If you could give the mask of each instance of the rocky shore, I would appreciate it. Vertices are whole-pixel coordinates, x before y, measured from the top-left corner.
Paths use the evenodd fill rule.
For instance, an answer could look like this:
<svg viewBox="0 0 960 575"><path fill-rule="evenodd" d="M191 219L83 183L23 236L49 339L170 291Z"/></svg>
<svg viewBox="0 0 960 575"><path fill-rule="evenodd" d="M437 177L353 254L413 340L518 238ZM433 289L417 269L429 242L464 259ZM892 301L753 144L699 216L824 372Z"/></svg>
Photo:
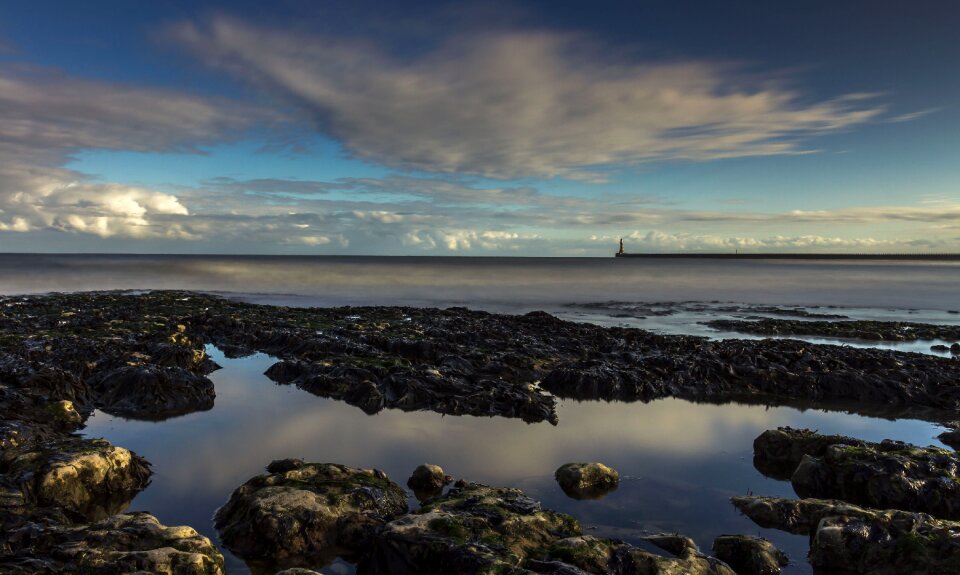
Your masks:
<svg viewBox="0 0 960 575"><path fill-rule="evenodd" d="M789 336L809 336L876 341L898 341L943 340L954 343L960 343L960 325L940 325L906 322L900 322L853 320L833 321L760 318L753 320L711 320L703 324L718 330L778 337ZM945 345L944 349L954 349L960 355L960 344L954 348Z"/></svg>
<svg viewBox="0 0 960 575"><path fill-rule="evenodd" d="M118 573L222 574L224 560L213 543L189 527L167 527L147 513L122 514L131 499L150 483L150 463L124 448L76 435L94 409L134 419L156 420L211 408L217 398L208 374L219 367L203 351L211 343L233 358L262 351L279 359L266 373L273 381L353 404L368 413L391 409L519 418L528 422L557 422L556 398L647 401L666 396L705 401L791 402L854 401L861 410L921 411L930 421L953 421L960 406L960 361L926 355L809 344L795 340L720 341L566 322L542 312L510 317L453 307L445 310L392 307L295 309L247 304L209 295L183 292L95 293L0 298L0 573ZM585 536L574 518L550 511L517 490L461 481L444 493L448 478L439 471L439 486L411 513L404 490L378 471L282 459L239 488L215 518L224 545L262 569L310 567L334 555L357 560L360 573L447 573L439 565L456 565L460 573L648 574L683 573L772 573L782 558L761 541L742 537L715 542L716 559L701 553L693 542L674 533L649 539L663 554L616 541ZM842 498L864 510L862 515L837 514L835 523L805 520L811 534L830 526L810 547L814 566L843 551L847 535L871 520L892 540L904 541L905 516L872 510L892 508L911 514L910 524L931 564L951 566L944 552L954 549L956 506L957 458L948 451L782 431L759 456L813 501ZM593 498L617 486L616 472L594 462L557 471L572 493ZM880 470L913 486L857 483L857 478ZM781 508L766 500L737 503L742 510ZM871 563L847 556L853 573Z"/></svg>

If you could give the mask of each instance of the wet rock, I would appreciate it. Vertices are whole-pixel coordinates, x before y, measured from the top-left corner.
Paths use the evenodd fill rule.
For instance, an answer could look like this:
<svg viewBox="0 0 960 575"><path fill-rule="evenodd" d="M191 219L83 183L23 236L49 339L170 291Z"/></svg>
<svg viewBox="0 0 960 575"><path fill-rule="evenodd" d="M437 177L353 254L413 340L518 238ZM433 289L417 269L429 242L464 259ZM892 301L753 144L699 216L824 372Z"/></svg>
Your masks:
<svg viewBox="0 0 960 575"><path fill-rule="evenodd" d="M147 486L151 472L148 464L144 459L121 447L117 447L104 440L93 440L71 437L2 453L0 462L5 474L20 487L28 501L39 506L53 506L80 520L97 520L118 512L126 506L135 494Z"/></svg>
<svg viewBox="0 0 960 575"><path fill-rule="evenodd" d="M421 464L416 468L407 482L407 486L414 490L417 499L422 501L440 494L445 486L452 482L452 477L446 475L440 466L431 464Z"/></svg>
<svg viewBox="0 0 960 575"><path fill-rule="evenodd" d="M936 519L926 514L895 510L874 510L839 501L810 499L792 500L763 497L734 497L734 505L762 527L782 529L793 533L810 534L810 547L809 562L816 568L840 573L889 575L906 574L960 573L960 523Z"/></svg>
<svg viewBox="0 0 960 575"><path fill-rule="evenodd" d="M942 352L948 352L950 351L950 347L945 345L939 344L930 347L931 352L932 351L944 353Z"/></svg>
<svg viewBox="0 0 960 575"><path fill-rule="evenodd" d="M274 472L252 478L234 491L229 500L215 515L215 525L225 546L241 557L283 566L304 566L316 562L320 563L368 546L370 536L387 521L407 511L406 494L381 471L351 468L341 465L325 463L291 463L297 460L283 460L270 465Z"/></svg>
<svg viewBox="0 0 960 575"><path fill-rule="evenodd" d="M725 562L740 575L777 575L781 572L781 568L788 564L788 557L769 541L763 538L743 535L722 535L715 539L713 546L714 555L719 559Z"/></svg>
<svg viewBox="0 0 960 575"><path fill-rule="evenodd" d="M8 543L13 542L11 551L0 556L0 572L45 575L65 573L82 575L119 575L133 573L147 573L173 575L224 575L223 557L212 542L189 527L166 527L148 513L132 513L114 516L94 524L81 526L47 526L39 529L29 525L6 535Z"/></svg>
<svg viewBox="0 0 960 575"><path fill-rule="evenodd" d="M956 355L960 354L960 343L955 343L950 346L950 352L955 355Z"/></svg>
<svg viewBox="0 0 960 575"><path fill-rule="evenodd" d="M838 444L862 447L873 444L854 438L840 435L824 435L808 429L795 429L788 427L781 427L775 430L767 430L754 440L754 466L763 474L776 479L786 480L791 477L805 455L822 458L829 446Z"/></svg>
<svg viewBox="0 0 960 575"><path fill-rule="evenodd" d="M274 575L321 575L319 572L304 568L294 567L296 568L290 568L279 571Z"/></svg>
<svg viewBox="0 0 960 575"><path fill-rule="evenodd" d="M879 341L909 341L960 338L960 326L927 324L908 322L893 322L860 320L838 321L815 321L763 318L751 321L735 320L714 320L703 323L718 330L774 336L801 335Z"/></svg>
<svg viewBox="0 0 960 575"><path fill-rule="evenodd" d="M60 400L49 403L46 407L55 427L67 431L75 429L83 423L83 419L79 412L75 409L73 402L69 400Z"/></svg>
<svg viewBox="0 0 960 575"><path fill-rule="evenodd" d="M215 392L212 380L179 367L163 367L151 365L134 365L121 367L94 377L90 382L97 395L98 404L102 410L108 413L136 419L162 419L193 412L211 409L214 404Z"/></svg>
<svg viewBox="0 0 960 575"><path fill-rule="evenodd" d="M583 572L595 574L624 575L668 575L675 574L696 575L735 575L734 571L722 561L700 553L693 541L686 537L674 534L649 537L652 543L661 543L672 556L663 556L631 546L619 541L600 539L588 536L574 537L561 540L550 546L545 553L549 565L551 561L573 566ZM536 572L561 573L565 571L541 571L535 568Z"/></svg>
<svg viewBox="0 0 960 575"><path fill-rule="evenodd" d="M595 499L603 497L619 485L619 475L617 471L601 463L568 463L558 468L555 474L555 478L565 493L569 496L576 499Z"/></svg>
<svg viewBox="0 0 960 575"><path fill-rule="evenodd" d="M884 509L888 508L925 512L944 519L960 519L960 460L955 452L933 447L921 448L899 442L886 440L875 446L859 447L836 445L828 446L822 457L805 456L791 478L794 489L802 498L836 498L860 505Z"/></svg>
<svg viewBox="0 0 960 575"><path fill-rule="evenodd" d="M444 496L432 500L418 511L390 521L375 538L372 551L361 561L358 572L364 575L422 575L456 573L465 575L495 573L523 573L518 568L526 558L559 539L580 534L580 527L574 519L566 515L542 509L539 503L516 489L497 488L461 481Z"/></svg>
<svg viewBox="0 0 960 575"><path fill-rule="evenodd" d="M956 451L960 451L960 422L951 422L947 424L948 430L938 435L938 439L945 444Z"/></svg>

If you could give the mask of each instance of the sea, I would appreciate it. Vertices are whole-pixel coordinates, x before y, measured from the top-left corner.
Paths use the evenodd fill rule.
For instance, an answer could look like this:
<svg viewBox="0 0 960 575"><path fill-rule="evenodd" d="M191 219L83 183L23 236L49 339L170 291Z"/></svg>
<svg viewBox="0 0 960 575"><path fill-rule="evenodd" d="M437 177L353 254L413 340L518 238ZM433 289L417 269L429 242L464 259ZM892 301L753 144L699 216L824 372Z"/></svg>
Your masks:
<svg viewBox="0 0 960 575"><path fill-rule="evenodd" d="M133 500L128 510L147 510L169 525L190 525L216 541L212 516L236 488L275 459L289 457L381 469L401 485L419 463L436 463L455 477L492 485L519 487L549 508L575 515L587 533L643 545L643 536L659 532L680 532L692 536L706 553L715 537L729 532L767 536L790 556L786 574L809 574L807 538L760 528L734 510L728 498L745 494L795 497L790 483L766 478L752 467L752 440L764 430L787 425L875 440L891 438L922 445L938 445L939 426L915 419L866 417L829 406L714 405L667 399L644 403L561 400L558 409L559 423L525 423L512 419L387 410L371 416L349 405L271 382L262 374L276 359L262 354L231 360L211 345L207 352L224 368L212 374L217 396L213 409L157 422L128 420L96 411L81 433L127 447L153 462L153 483ZM667 334L694 334L712 338L753 337L714 330L703 323L713 319L838 315L860 319L960 324L960 262L565 258L386 257L0 254L0 296L96 290L195 290L256 303L297 307L394 305L438 307L461 306L514 315L540 309L568 320L640 328ZM600 461L619 470L620 488L599 500L571 500L552 479L556 468L569 461ZM933 341L902 343L800 338L815 342L936 354ZM225 551L228 573L273 575ZM325 574L348 575L356 568L340 558L331 564L310 566Z"/></svg>

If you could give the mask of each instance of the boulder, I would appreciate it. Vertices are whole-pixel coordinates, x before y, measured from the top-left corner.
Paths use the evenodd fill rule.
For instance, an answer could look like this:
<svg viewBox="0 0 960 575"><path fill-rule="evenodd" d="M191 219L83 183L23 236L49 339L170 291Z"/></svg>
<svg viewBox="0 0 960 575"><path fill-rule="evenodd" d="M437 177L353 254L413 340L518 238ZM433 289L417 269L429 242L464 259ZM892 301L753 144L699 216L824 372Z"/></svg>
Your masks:
<svg viewBox="0 0 960 575"><path fill-rule="evenodd" d="M822 457L805 456L791 478L794 489L799 496L807 498L830 498L881 509L895 509L926 512L943 519L960 519L960 459L955 452L933 447L921 448L899 442L886 440L872 447L858 447L835 445L828 447Z"/></svg>
<svg viewBox="0 0 960 575"><path fill-rule="evenodd" d="M789 479L802 460L804 455L822 457L829 446L841 444L855 446L874 445L855 438L838 435L824 435L808 429L795 429L788 427L781 427L774 430L767 430L754 440L754 466L766 476L783 480Z"/></svg>
<svg viewBox="0 0 960 575"><path fill-rule="evenodd" d="M452 478L444 473L443 469L440 466L432 464L421 464L416 468L407 482L407 486L413 490L418 500L422 501L438 495L442 492L444 486L452 482Z"/></svg>
<svg viewBox="0 0 960 575"><path fill-rule="evenodd" d="M20 486L28 501L36 505L58 507L69 515L85 521L101 519L122 510L137 493L148 485L151 472L147 461L124 448L114 446L105 440L70 437L65 439L50 441L25 448L5 452L2 456L2 466L11 480Z"/></svg>
<svg viewBox="0 0 960 575"><path fill-rule="evenodd" d="M123 575L131 573L145 573L169 575L224 575L223 557L212 542L189 527L170 527L162 525L154 516L146 513L132 513L113 516L94 524L79 526L47 526L41 529L28 526L6 535L9 542L14 542L11 550L0 557L0 572L45 575L65 573L83 575Z"/></svg>
<svg viewBox="0 0 960 575"><path fill-rule="evenodd" d="M726 563L740 575L777 575L781 572L781 568L788 564L788 557L769 541L763 538L744 535L723 535L716 538L713 544L713 551L715 556Z"/></svg>
<svg viewBox="0 0 960 575"><path fill-rule="evenodd" d="M816 570L853 574L898 575L944 574L960 572L960 522L937 519L927 514L896 510L874 510L839 501L814 499L793 500L754 496L732 498L735 506L762 527L782 529L788 532L811 535L809 560Z"/></svg>
<svg viewBox="0 0 960 575"><path fill-rule="evenodd" d="M355 468L329 463L303 463L296 459L271 463L271 473L254 477L235 490L228 501L215 515L215 525L225 546L239 556L281 566L306 566L327 561L338 555L347 555L368 545L371 534L388 521L407 511L406 493L381 471Z"/></svg>
<svg viewBox="0 0 960 575"><path fill-rule="evenodd" d="M215 395L214 384L207 378L179 367L164 367L152 365L127 365L95 376L89 380L96 393L98 407L108 413L134 419L160 420L193 412L211 409L214 404Z"/></svg>
<svg viewBox="0 0 960 575"><path fill-rule="evenodd" d="M617 471L601 463L567 463L556 470L555 477L560 486L567 495L576 499L597 499L603 497L611 491L616 489L619 484L619 475Z"/></svg>
<svg viewBox="0 0 960 575"><path fill-rule="evenodd" d="M372 551L361 561L358 572L367 575L437 575L451 573L466 575L496 573L519 573L518 566L558 539L580 534L580 526L572 517L542 509L539 503L516 489L498 488L460 481L446 495L430 501L419 510L389 522L375 538Z"/></svg>
<svg viewBox="0 0 960 575"><path fill-rule="evenodd" d="M585 536L567 538L556 542L546 549L544 558L530 565L535 572L541 573L572 574L587 573L601 575L736 575L732 569L722 561L700 553L692 540L681 535L663 534L648 538L651 542L669 552L671 556L661 555L637 548L619 541ZM578 571L558 570L559 566L571 566ZM542 565L551 568L540 570Z"/></svg>

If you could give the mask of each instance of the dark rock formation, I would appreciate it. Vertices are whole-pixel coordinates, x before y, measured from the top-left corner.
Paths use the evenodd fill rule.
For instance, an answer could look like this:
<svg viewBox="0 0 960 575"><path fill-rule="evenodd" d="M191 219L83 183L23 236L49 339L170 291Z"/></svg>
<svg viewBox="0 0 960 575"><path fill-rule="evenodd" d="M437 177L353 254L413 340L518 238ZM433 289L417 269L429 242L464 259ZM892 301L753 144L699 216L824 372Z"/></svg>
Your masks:
<svg viewBox="0 0 960 575"><path fill-rule="evenodd" d="M837 435L824 435L808 429L795 429L788 427L781 427L775 430L767 430L755 439L753 444L754 452L754 466L763 474L776 479L786 480L790 478L805 456L822 457L830 445L847 445L861 447L873 445L855 438Z"/></svg>
<svg viewBox="0 0 960 575"><path fill-rule="evenodd" d="M874 447L829 446L821 458L805 456L791 478L794 489L800 497L833 498L881 509L897 509L926 512L944 519L960 519L960 460L955 453L934 447L920 448L902 443L886 440Z"/></svg>
<svg viewBox="0 0 960 575"><path fill-rule="evenodd" d="M173 416L210 409L214 404L215 393L213 383L206 377L192 373L181 367L163 367L155 365L136 365L121 367L91 378L90 383L96 394L100 408L107 413L137 419L166 419Z"/></svg>
<svg viewBox="0 0 960 575"><path fill-rule="evenodd" d="M873 510L838 501L810 499L792 500L762 497L734 497L733 502L736 507L762 527L781 529L793 533L810 534L811 542L809 559L814 568L838 573L889 575L915 575L939 573L945 574L960 573L960 523L936 519L926 514L892 510Z"/></svg>
<svg viewBox="0 0 960 575"><path fill-rule="evenodd" d="M0 572L6 574L41 575L66 574L89 575L123 575L133 573L145 573L175 575L224 575L223 558L212 542L189 527L169 527L161 525L155 517L144 512L113 516L94 524L81 526L49 525L42 528L27 526L5 534L7 553L0 553Z"/></svg>
<svg viewBox="0 0 960 575"><path fill-rule="evenodd" d="M616 489L619 484L619 475L617 471L601 463L567 463L556 470L555 478L560 486L567 495L576 499L597 499Z"/></svg>
<svg viewBox="0 0 960 575"><path fill-rule="evenodd" d="M720 330L771 336L811 336L879 341L908 341L941 339L952 340L960 339L960 326L913 323L857 320L843 321L818 321L761 318L753 321L736 320L714 320L703 323L710 327Z"/></svg>
<svg viewBox="0 0 960 575"><path fill-rule="evenodd" d="M769 541L763 538L743 535L722 535L715 539L713 546L714 555L719 559L727 563L739 575L778 575L783 567L789 563L786 555L778 549Z"/></svg>

